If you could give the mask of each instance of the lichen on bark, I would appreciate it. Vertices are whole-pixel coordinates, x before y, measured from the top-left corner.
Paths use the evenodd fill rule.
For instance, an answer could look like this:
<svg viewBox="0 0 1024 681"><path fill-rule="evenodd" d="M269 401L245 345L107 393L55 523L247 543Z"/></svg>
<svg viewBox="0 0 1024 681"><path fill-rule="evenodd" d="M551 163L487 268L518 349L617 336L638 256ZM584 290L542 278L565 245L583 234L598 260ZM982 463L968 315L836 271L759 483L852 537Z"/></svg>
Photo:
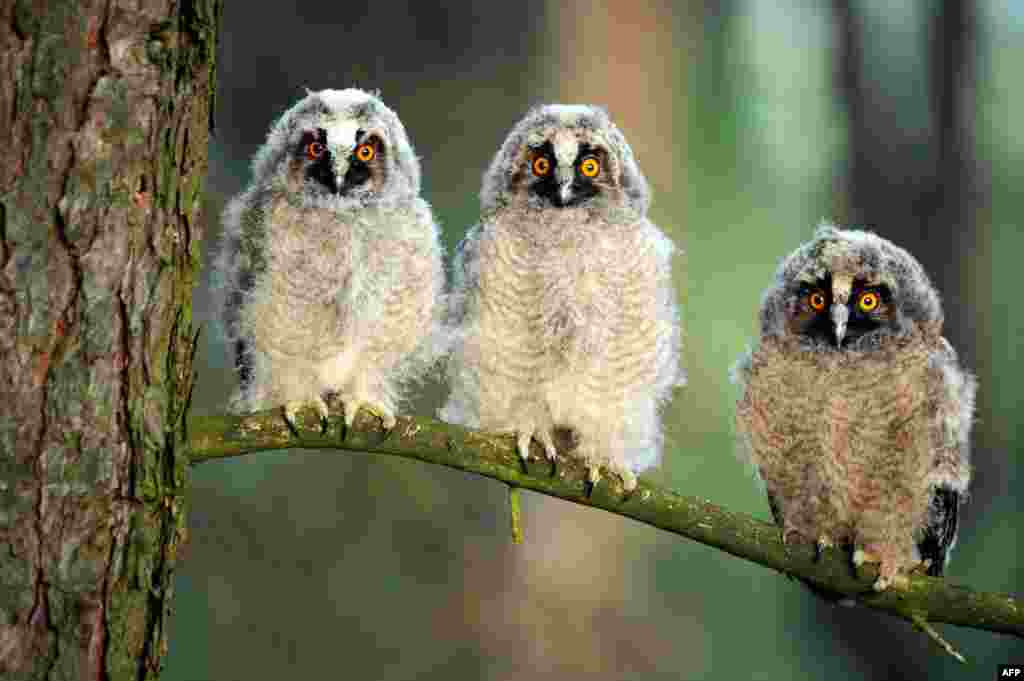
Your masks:
<svg viewBox="0 0 1024 681"><path fill-rule="evenodd" d="M37 0L0 4L0 677L16 679L54 678L143 679L157 675L166 646L165 628L176 552L183 535L186 450L181 428L191 388L194 339L190 306L202 234L199 196L206 171L220 0Z"/></svg>

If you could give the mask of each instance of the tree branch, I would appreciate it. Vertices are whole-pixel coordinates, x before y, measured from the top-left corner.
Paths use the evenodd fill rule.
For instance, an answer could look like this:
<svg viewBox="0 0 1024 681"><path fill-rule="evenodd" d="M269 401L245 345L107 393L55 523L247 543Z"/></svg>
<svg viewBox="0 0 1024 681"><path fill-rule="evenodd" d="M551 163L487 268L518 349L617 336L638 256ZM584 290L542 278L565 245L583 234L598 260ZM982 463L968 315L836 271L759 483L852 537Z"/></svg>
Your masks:
<svg viewBox="0 0 1024 681"><path fill-rule="evenodd" d="M422 417L399 417L394 430L385 433L377 418L361 410L351 428L346 428L333 407L326 432L322 431L318 416L310 408L299 411L297 434L288 427L279 408L242 416L191 417L187 425L192 463L262 451L298 448L343 450L394 455L442 465L502 481L514 489L522 488L615 513L700 542L807 582L824 590L855 599L858 603L902 618L920 628L922 622L955 624L1024 638L1024 604L1011 595L979 592L940 579L914 573L905 588L876 593L871 589L878 572L873 565L854 571L848 551L828 548L816 559L814 545L783 545L778 527L744 514L731 512L703 499L684 496L641 480L636 491L625 500L620 480L602 479L589 499L583 496L584 467L570 457L560 458L555 475L535 442L527 472L522 470L513 435L480 432Z"/></svg>

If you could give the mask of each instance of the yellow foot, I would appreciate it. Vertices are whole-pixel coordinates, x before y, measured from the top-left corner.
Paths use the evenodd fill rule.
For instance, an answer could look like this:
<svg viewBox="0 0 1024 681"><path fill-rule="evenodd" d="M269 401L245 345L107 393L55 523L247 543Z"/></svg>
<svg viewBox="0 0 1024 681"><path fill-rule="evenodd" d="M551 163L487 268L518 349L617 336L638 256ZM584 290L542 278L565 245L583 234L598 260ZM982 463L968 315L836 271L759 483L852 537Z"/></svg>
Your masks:
<svg viewBox="0 0 1024 681"><path fill-rule="evenodd" d="M598 465L590 465L587 470L587 477L584 483L584 493L585 497L590 498L596 485L601 479L600 471Z"/></svg>
<svg viewBox="0 0 1024 681"><path fill-rule="evenodd" d="M887 579L884 585L880 589L878 583L880 578L873 587L877 591L881 591L887 588L891 587L898 590L905 591L909 590L910 582L909 578L906 574L900 573L896 573Z"/></svg>
<svg viewBox="0 0 1024 681"><path fill-rule="evenodd" d="M632 493L638 487L638 480L636 475L627 465L615 462L611 462L607 467L608 471L618 477L622 482L624 495L623 500L628 500Z"/></svg>
<svg viewBox="0 0 1024 681"><path fill-rule="evenodd" d="M876 564L881 563L881 558L875 554L861 547L855 550L852 559L855 566L859 567L868 563L874 563Z"/></svg>
<svg viewBox="0 0 1024 681"><path fill-rule="evenodd" d="M321 396L317 395L307 400L295 400L286 402L284 406L284 418L293 431L297 431L296 417L299 410L308 406L312 406L317 412L320 418L321 424L321 428L326 432L328 421L328 408Z"/></svg>
<svg viewBox="0 0 1024 681"><path fill-rule="evenodd" d="M823 534L815 541L815 562L820 560L825 550L835 546L834 540L828 535Z"/></svg>
<svg viewBox="0 0 1024 681"><path fill-rule="evenodd" d="M397 421L395 415L390 409L379 402L361 397L351 395L342 394L340 397L343 409L345 427L351 427L360 408L363 408L369 411L380 419L385 430L391 430L395 426Z"/></svg>
<svg viewBox="0 0 1024 681"><path fill-rule="evenodd" d="M859 546L853 553L853 562L855 566L860 567L868 563L878 564L879 575L872 586L874 591L880 592L892 587L896 589L905 590L909 587L909 577L900 571L896 561L885 560L876 552Z"/></svg>
<svg viewBox="0 0 1024 681"><path fill-rule="evenodd" d="M557 457L557 452L549 429L545 428L537 428L532 426L516 430L517 438L517 450L521 459L525 462L529 457L529 450L531 439L536 439L542 446L545 452L546 458L553 463Z"/></svg>
<svg viewBox="0 0 1024 681"><path fill-rule="evenodd" d="M636 489L638 485L638 480L636 475L630 470L624 470L619 472L620 476L622 479L624 492L628 495Z"/></svg>
<svg viewBox="0 0 1024 681"><path fill-rule="evenodd" d="M807 537L800 531L784 523L782 531L782 543L786 545L807 543L808 541Z"/></svg>

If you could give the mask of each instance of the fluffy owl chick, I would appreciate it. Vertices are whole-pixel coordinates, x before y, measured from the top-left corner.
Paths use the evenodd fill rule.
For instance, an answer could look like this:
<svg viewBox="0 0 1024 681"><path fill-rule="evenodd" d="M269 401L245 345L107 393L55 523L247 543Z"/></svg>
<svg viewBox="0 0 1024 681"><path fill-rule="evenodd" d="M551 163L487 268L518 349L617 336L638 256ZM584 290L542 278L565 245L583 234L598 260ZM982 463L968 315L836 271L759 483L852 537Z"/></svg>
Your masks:
<svg viewBox="0 0 1024 681"><path fill-rule="evenodd" d="M552 435L554 428L572 429L576 454L588 465L588 495L598 479L601 466L621 477L627 493L636 487L636 473L658 462L662 441L658 408L684 376L679 366L680 320L670 269L673 243L646 218L649 191L625 138L603 110L589 106L550 105L533 109L513 128L485 174L481 195L481 222L471 229L457 250L451 308L456 333L448 369L452 392L440 415L448 421L485 429L516 432L520 456L526 461L531 438L536 438L553 463L557 457Z"/></svg>
<svg viewBox="0 0 1024 681"><path fill-rule="evenodd" d="M760 312L760 347L739 361L734 375L745 388L736 415L740 440L765 484L771 509L787 540L800 537L826 547L838 543L854 545L853 563L879 562L876 590L905 582L905 573L924 561L929 574L941 575L956 538L959 510L970 479L969 440L976 386L975 379L962 368L952 347L942 336L943 316L939 297L919 263L908 252L869 232L841 230L827 225L780 264L773 284L765 291Z"/></svg>
<svg viewBox="0 0 1024 681"><path fill-rule="evenodd" d="M312 91L278 119L252 163L253 184L229 203L223 215L224 234L216 266L225 295L224 318L241 383L232 406L244 412L283 403L289 424L300 406L311 402L326 420L325 392L339 393L349 426L360 407L368 407L390 428L404 385L427 368L437 348L442 310L440 300L444 281L438 232L428 204L420 198L420 168L401 122L377 97L357 89Z"/></svg>

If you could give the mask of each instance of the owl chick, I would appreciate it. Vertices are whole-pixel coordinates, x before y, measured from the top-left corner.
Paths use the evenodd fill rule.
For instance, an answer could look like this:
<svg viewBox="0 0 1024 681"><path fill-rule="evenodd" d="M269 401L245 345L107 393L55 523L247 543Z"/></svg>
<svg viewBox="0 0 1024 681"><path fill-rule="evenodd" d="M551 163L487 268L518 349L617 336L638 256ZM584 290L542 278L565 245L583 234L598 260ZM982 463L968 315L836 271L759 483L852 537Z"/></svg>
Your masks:
<svg viewBox="0 0 1024 681"><path fill-rule="evenodd" d="M223 216L224 234L216 266L225 293L224 318L241 384L231 403L236 410L247 411L283 404L287 421L293 426L296 409L311 402L326 423L325 392L337 393L343 403L345 423L350 426L360 406L372 410L390 429L406 383L420 375L435 355L441 320L441 295L444 281L438 233L429 205L420 198L420 167L399 117L374 96L358 89L311 91L276 122L252 163L253 183L227 205Z"/></svg>
<svg viewBox="0 0 1024 681"><path fill-rule="evenodd" d="M943 315L939 297L920 264L906 251L869 232L842 230L826 225L781 263L772 286L765 291L760 312L760 346L739 361L734 375L745 391L738 404L737 427L741 442L765 484L771 509L787 541L801 538L823 546L852 543L854 564L879 563L876 591L905 582L905 573L923 562L930 575L941 575L956 539L959 511L970 479L969 438L977 382L959 364L956 353L942 335Z"/></svg>
<svg viewBox="0 0 1024 681"><path fill-rule="evenodd" d="M448 370L452 393L440 413L444 420L484 429L517 433L518 452L525 463L532 437L538 440L553 465L557 456L552 429L570 430L576 443L575 454L588 466L587 495L591 492L602 467L620 476L627 494L637 486L636 473L658 462L662 441L658 410L674 386L685 381L679 365L681 329L670 269L673 243L646 218L649 190L624 137L603 110L589 106L550 105L532 109L511 131L483 178L480 221L458 246L450 311L456 332Z"/></svg>

